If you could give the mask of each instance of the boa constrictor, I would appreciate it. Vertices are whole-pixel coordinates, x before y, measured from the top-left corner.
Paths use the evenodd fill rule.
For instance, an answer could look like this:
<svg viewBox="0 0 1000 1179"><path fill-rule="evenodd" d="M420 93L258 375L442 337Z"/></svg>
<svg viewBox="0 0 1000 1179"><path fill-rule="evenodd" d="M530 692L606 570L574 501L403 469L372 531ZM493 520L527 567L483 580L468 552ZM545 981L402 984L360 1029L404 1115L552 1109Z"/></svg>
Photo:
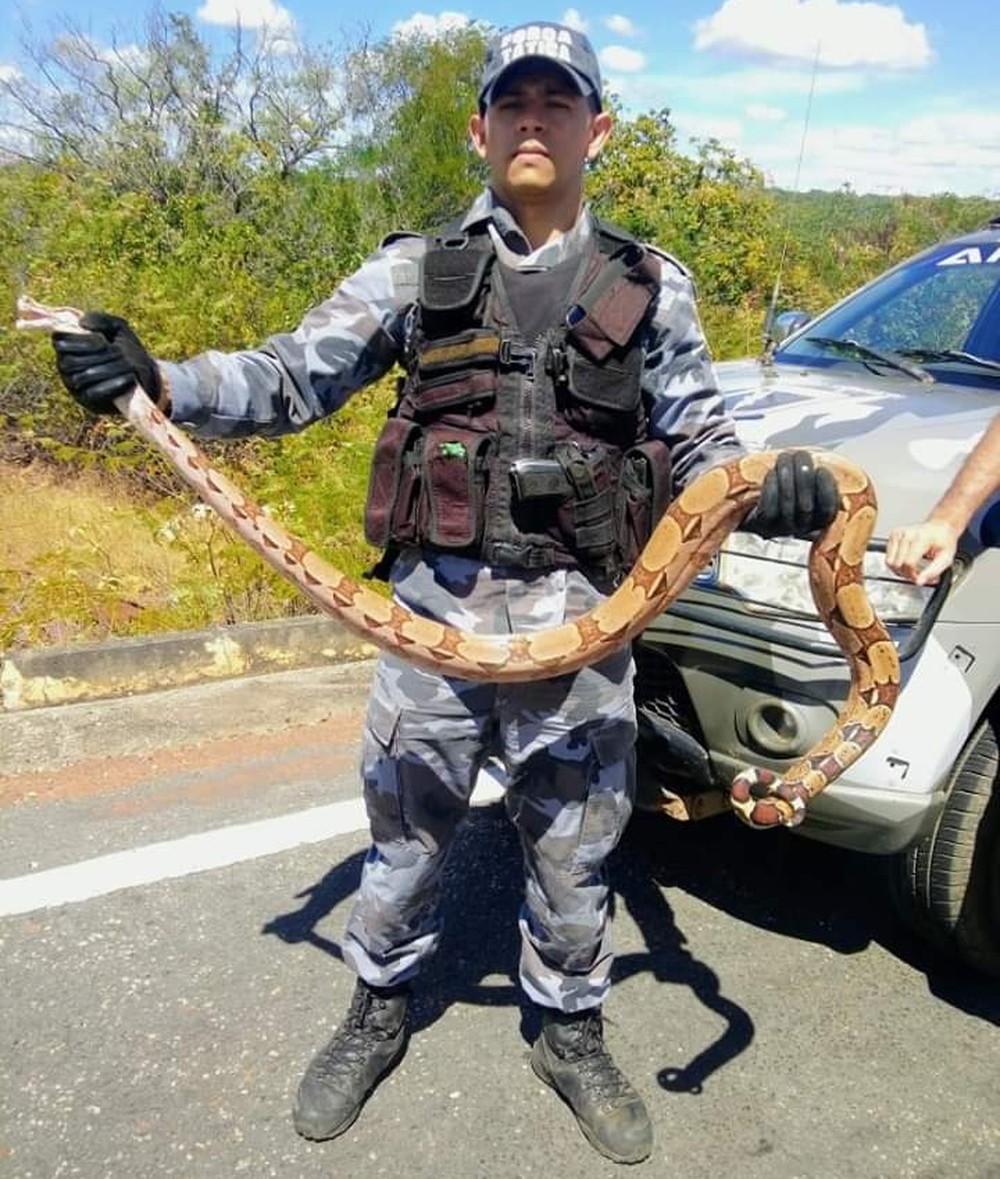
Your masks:
<svg viewBox="0 0 1000 1179"><path fill-rule="evenodd" d="M278 524L209 462L188 436L174 427L138 387L117 399L117 407L141 434L166 455L181 476L247 543L318 606L375 645L430 670L459 678L496 682L525 682L573 672L624 646L681 594L758 499L763 479L774 464L778 452L754 452L711 469L691 483L669 506L632 570L608 599L573 621L538 632L503 635L474 634L416 615L342 574ZM818 611L845 656L852 674L849 696L835 724L813 748L779 776L766 768L747 767L732 782L729 800L740 817L752 827L793 826L802 821L806 804L867 750L889 721L899 690L898 652L867 597L861 567L877 513L874 492L866 473L837 454L816 451L813 459L829 468L838 484L841 507L836 519L812 544L809 560L810 583ZM79 310L45 306L26 298L19 299L17 327L79 332Z"/></svg>

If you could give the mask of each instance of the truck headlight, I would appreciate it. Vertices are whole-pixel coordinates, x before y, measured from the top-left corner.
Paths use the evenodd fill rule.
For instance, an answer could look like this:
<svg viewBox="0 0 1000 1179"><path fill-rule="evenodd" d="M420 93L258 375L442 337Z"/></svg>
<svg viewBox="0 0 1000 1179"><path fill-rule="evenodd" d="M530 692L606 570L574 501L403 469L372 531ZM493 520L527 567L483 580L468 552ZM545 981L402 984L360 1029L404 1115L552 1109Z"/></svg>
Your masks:
<svg viewBox="0 0 1000 1179"><path fill-rule="evenodd" d="M750 533L733 532L719 552L714 581L717 587L735 594L745 601L747 608L756 613L791 613L810 618L817 618L807 572L809 542L791 538L765 539ZM868 596L880 617L887 623L916 623L933 591L932 587L919 587L895 575L887 566L883 552L869 551L864 560L865 585Z"/></svg>

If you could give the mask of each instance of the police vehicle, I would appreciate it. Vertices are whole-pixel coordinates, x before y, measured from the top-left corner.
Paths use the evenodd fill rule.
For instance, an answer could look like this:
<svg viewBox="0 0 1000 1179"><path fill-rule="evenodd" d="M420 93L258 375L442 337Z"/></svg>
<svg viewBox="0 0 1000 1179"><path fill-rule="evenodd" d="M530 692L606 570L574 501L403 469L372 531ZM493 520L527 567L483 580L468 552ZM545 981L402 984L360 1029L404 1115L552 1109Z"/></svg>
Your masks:
<svg viewBox="0 0 1000 1179"><path fill-rule="evenodd" d="M799 834L885 858L894 902L904 920L943 949L1000 977L1000 788L997 784L1000 714L1000 501L985 504L962 539L957 562L935 589L919 588L890 574L883 557L890 529L924 519L1000 406L1000 216L980 230L936 245L888 271L817 317L795 312L778 317L779 343L761 358L716 365L727 405L748 448L771 449L805 445L838 451L869 472L877 492L880 511L866 563L867 590L899 649L904 687L891 722L872 748L812 802ZM685 819L722 810L725 789L738 769L753 763L781 772L828 731L849 690L845 660L814 610L806 573L808 543L732 533L707 572L636 643L641 805Z"/></svg>

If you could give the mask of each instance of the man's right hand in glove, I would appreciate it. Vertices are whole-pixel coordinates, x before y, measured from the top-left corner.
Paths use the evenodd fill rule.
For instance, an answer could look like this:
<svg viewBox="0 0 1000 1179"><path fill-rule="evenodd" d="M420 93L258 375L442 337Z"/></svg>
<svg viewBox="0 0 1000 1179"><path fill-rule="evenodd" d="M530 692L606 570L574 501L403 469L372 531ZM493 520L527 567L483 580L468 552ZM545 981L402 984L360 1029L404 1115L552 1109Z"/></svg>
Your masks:
<svg viewBox="0 0 1000 1179"><path fill-rule="evenodd" d="M161 410L166 411L168 402L162 378L155 362L125 319L96 311L89 311L79 320L86 333L53 332L52 339L59 374L73 398L88 411L99 414L117 413L115 400L138 384Z"/></svg>

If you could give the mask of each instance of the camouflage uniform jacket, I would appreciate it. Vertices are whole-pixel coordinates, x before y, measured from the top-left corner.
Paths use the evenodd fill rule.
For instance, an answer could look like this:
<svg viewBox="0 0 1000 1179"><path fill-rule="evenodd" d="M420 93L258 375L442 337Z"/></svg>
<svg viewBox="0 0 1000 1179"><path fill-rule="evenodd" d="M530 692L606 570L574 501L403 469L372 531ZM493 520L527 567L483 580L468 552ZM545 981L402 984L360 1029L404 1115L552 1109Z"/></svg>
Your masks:
<svg viewBox="0 0 1000 1179"><path fill-rule="evenodd" d="M338 410L353 393L385 375L403 357L408 318L416 302L420 260L427 246L424 237L403 235L389 239L325 301L310 311L293 332L274 335L256 349L226 354L210 351L181 364L160 364L171 390L173 420L202 437L230 438L296 432ZM668 443L674 488L678 491L708 467L742 453L730 419L724 413L697 311L691 276L674 258L656 251L661 259L661 286L644 330L642 391L649 408L649 434ZM501 261L522 269L545 269L585 247L594 231L593 217L585 210L571 231L534 252L508 211L486 189L464 217L465 228L486 222ZM471 619L455 617L452 595L435 602L434 585L463 583L464 589L483 572L474 560L449 554L426 553L420 593L422 609L467 625ZM545 594L565 599L566 580L552 573L532 578L545 601L542 614L559 614L559 604Z"/></svg>

